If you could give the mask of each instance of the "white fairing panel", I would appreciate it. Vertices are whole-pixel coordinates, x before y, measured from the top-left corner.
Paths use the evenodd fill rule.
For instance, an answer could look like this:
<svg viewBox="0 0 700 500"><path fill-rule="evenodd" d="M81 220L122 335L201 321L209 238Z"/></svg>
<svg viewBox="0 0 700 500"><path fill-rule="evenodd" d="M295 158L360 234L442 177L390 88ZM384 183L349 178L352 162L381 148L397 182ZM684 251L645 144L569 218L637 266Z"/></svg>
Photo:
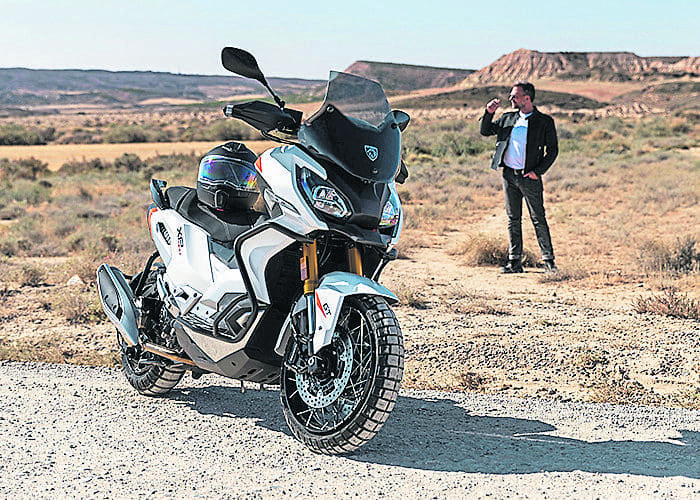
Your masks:
<svg viewBox="0 0 700 500"><path fill-rule="evenodd" d="M391 291L379 284L365 277L345 272L333 272L324 276L315 292L315 319L316 323L313 342L314 346L314 352L318 352L323 346L330 344L341 311L344 298L351 295L359 295L382 296L392 303L398 302L397 297Z"/></svg>
<svg viewBox="0 0 700 500"><path fill-rule="evenodd" d="M213 279L209 255L209 247L207 233L185 219L173 209L157 210L152 214L150 220L152 237L157 248L166 265L168 281L177 286L187 285L201 292L211 286ZM163 233L160 224L164 227L170 240L169 244Z"/></svg>
<svg viewBox="0 0 700 500"><path fill-rule="evenodd" d="M173 209L155 211L150 218L152 239L166 266L165 279L170 288L170 292L176 295L180 291L186 292L187 297L197 297L202 299L193 308L200 316L208 317L216 312L218 303L225 293L245 294L245 287L239 270L230 268L215 255L210 253L208 237L207 233L185 219ZM188 304L188 300L182 300L175 296L181 311L189 310L194 304ZM161 223L170 239L169 244L158 224Z"/></svg>

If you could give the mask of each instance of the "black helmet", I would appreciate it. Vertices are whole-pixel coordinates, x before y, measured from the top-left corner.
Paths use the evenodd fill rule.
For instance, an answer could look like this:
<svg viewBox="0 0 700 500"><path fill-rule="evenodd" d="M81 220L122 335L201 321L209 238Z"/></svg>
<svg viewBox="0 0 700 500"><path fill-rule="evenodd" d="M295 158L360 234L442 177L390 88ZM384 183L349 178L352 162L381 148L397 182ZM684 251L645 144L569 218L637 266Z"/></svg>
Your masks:
<svg viewBox="0 0 700 500"><path fill-rule="evenodd" d="M236 142L230 142L210 150L201 160L197 181L197 196L199 201L212 208L220 210L248 210L254 205L259 193L257 186L257 175L254 165L257 156L243 144Z"/></svg>

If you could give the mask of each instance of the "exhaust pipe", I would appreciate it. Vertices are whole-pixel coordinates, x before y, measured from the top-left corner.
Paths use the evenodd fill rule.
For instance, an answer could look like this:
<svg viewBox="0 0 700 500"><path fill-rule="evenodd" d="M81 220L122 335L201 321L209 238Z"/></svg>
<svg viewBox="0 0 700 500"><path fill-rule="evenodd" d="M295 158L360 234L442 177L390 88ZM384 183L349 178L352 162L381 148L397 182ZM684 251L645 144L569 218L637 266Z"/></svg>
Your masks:
<svg viewBox="0 0 700 500"><path fill-rule="evenodd" d="M164 347L149 343L144 343L143 348L144 350L179 363L188 365L193 366L197 366L192 360L185 358L181 356L175 351Z"/></svg>
<svg viewBox="0 0 700 500"><path fill-rule="evenodd" d="M138 323L139 312L135 305L133 293L120 270L103 263L97 270L97 285L101 303L105 313L121 334L124 340L128 345L133 346L138 344Z"/></svg>

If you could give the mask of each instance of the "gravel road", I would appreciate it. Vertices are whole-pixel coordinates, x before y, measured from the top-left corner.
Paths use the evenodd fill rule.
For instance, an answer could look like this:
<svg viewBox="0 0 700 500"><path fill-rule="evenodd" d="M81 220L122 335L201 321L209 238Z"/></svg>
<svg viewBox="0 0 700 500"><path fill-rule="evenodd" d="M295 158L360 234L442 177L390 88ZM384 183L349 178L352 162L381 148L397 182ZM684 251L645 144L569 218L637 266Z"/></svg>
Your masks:
<svg viewBox="0 0 700 500"><path fill-rule="evenodd" d="M139 397L118 370L74 366L1 362L0 371L0 498L72 497L107 498L137 497L170 498L387 497L391 498L582 497L653 497L696 498L700 496L700 411L649 407L581 404L458 393L403 391L389 421L376 438L352 456L332 457L314 455L292 438L284 423L276 390L246 390L243 394L233 382L211 375L194 382L188 375L167 399Z"/></svg>

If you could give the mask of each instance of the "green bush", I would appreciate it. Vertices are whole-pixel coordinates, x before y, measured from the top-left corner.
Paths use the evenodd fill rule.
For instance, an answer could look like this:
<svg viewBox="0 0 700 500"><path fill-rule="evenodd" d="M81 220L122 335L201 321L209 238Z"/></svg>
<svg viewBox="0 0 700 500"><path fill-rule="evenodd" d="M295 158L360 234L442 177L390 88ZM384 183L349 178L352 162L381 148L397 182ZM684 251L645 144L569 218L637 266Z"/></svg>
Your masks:
<svg viewBox="0 0 700 500"><path fill-rule="evenodd" d="M121 156L114 160L114 168L120 171L134 172L140 170L144 167L144 163L139 156L134 154L129 153L125 153Z"/></svg>
<svg viewBox="0 0 700 500"><path fill-rule="evenodd" d="M51 127L40 129L34 128L28 129L19 124L7 123L5 124L0 124L0 145L40 145L45 144L51 141L55 138L55 128Z"/></svg>
<svg viewBox="0 0 700 500"><path fill-rule="evenodd" d="M58 172L63 175L72 175L82 173L87 173L95 171L101 171L111 169L112 164L104 160L97 158L89 160L84 159L82 160L75 160L64 163L61 167Z"/></svg>
<svg viewBox="0 0 700 500"><path fill-rule="evenodd" d="M160 129L147 129L140 125L135 125L114 125L102 135L103 142L112 143L133 143L156 142L171 142L173 137L172 132Z"/></svg>
<svg viewBox="0 0 700 500"><path fill-rule="evenodd" d="M4 158L0 159L0 179L24 179L35 180L40 176L45 175L49 172L47 163L33 157L23 159L11 160Z"/></svg>

